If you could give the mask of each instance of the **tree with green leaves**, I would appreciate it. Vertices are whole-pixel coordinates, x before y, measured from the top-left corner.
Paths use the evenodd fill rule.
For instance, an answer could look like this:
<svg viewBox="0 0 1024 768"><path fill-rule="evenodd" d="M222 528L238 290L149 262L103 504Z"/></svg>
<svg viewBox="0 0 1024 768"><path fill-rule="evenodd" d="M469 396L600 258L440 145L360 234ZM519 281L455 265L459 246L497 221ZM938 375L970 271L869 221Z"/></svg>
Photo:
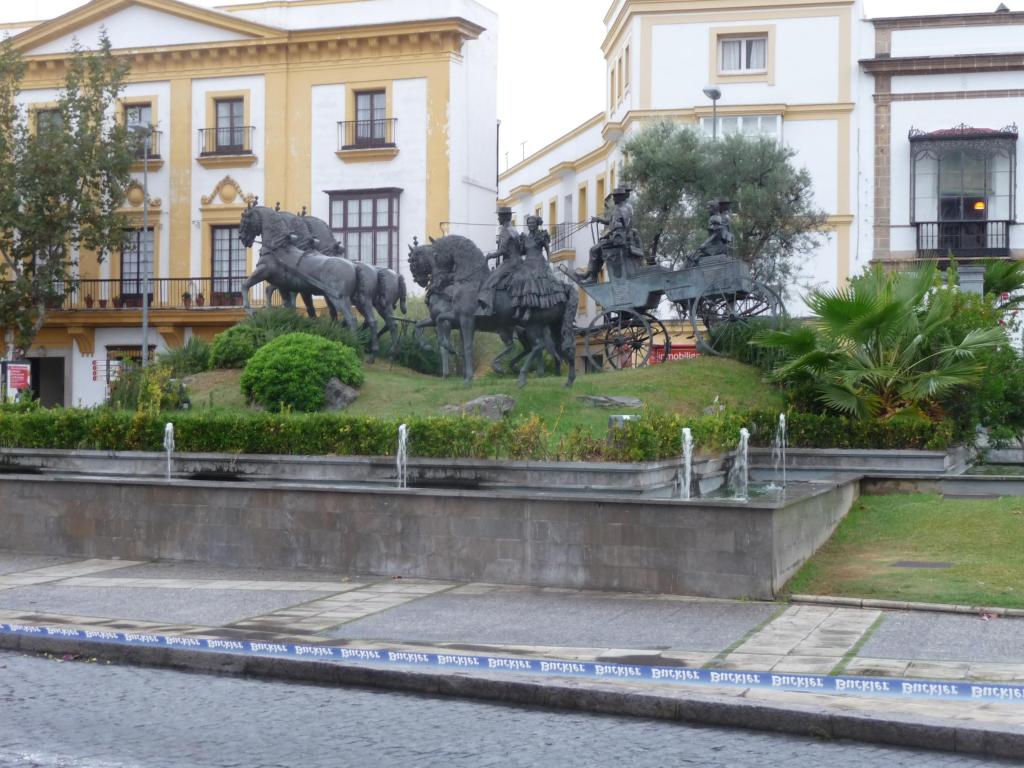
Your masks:
<svg viewBox="0 0 1024 768"><path fill-rule="evenodd" d="M0 327L15 331L18 347L27 349L45 321L46 311L73 286L78 255L89 251L100 260L123 246L127 220L119 211L125 198L137 142L113 112L128 72L128 64L113 56L109 38L103 33L95 50L85 50L76 43L66 62L64 81L53 109L32 115L19 100L26 65L9 39L0 43Z"/></svg>
<svg viewBox="0 0 1024 768"><path fill-rule="evenodd" d="M720 197L733 202L732 222L738 256L751 265L757 277L777 287L789 281L800 259L819 246L827 228L827 214L815 205L810 174L793 163L795 152L771 138L730 135L714 141L692 129L667 120L651 124L629 138L624 145L622 178L634 188L634 208L643 243L655 259L677 262L690 255L707 236L707 203Z"/></svg>
<svg viewBox="0 0 1024 768"><path fill-rule="evenodd" d="M941 410L941 399L960 388L977 386L985 372L981 354L1009 343L1000 325L966 328L954 337L949 333L957 308L958 292L951 286L941 285L934 263L914 270L891 272L876 264L841 288L812 291L805 301L813 314L812 320L792 330L764 332L754 340L756 344L781 351L785 357L774 371L774 378L795 392L808 391L826 410L850 416L887 418L906 413L927 416Z"/></svg>

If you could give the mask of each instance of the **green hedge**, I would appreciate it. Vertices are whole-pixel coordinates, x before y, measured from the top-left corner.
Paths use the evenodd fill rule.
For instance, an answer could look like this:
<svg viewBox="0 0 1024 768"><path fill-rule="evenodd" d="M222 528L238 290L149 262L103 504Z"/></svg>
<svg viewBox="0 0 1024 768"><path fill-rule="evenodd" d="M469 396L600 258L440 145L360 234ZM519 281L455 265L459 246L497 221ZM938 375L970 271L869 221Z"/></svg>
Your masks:
<svg viewBox="0 0 1024 768"><path fill-rule="evenodd" d="M0 410L0 447L162 451L164 423L174 422L178 452L372 456L393 455L396 449L398 422L337 414L283 414L208 410L154 415L111 410L39 409L26 411ZM473 418L421 418L406 420L410 430L410 455L437 458L465 457L469 458L646 461L679 456L681 427L690 426L699 451L729 450L736 444L740 427L750 428L752 446L770 446L779 415L766 412L689 418L649 414L617 431L610 439L578 430L556 441L537 417L496 422ZM962 438L949 423L932 424L922 421L855 422L839 417L794 413L787 417L791 447L853 448L945 449Z"/></svg>

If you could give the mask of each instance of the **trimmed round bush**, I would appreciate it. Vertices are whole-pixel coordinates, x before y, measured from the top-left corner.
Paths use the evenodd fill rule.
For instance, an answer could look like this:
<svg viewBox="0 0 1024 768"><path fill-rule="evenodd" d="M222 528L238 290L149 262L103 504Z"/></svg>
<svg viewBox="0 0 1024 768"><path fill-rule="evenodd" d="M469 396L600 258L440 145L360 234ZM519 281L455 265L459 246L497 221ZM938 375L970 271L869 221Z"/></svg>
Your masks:
<svg viewBox="0 0 1024 768"><path fill-rule="evenodd" d="M211 346L209 360L212 368L243 368L249 360L261 346L266 343L266 339L262 332L248 325L238 324L221 333L216 335Z"/></svg>
<svg viewBox="0 0 1024 768"><path fill-rule="evenodd" d="M361 386L364 380L362 365L355 350L343 344L305 333L294 333L280 336L259 349L250 359L241 378L242 392L251 400L271 410L287 408L308 412L320 411L325 405L325 387L331 378L338 378L342 383L355 387Z"/></svg>

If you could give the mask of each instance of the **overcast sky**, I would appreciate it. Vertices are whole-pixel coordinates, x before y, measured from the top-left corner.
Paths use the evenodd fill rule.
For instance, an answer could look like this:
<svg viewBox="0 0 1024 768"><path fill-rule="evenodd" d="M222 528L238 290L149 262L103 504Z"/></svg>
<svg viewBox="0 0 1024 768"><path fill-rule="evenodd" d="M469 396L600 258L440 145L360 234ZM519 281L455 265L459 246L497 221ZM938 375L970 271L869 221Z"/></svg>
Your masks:
<svg viewBox="0 0 1024 768"><path fill-rule="evenodd" d="M604 107L604 67L600 45L605 33L602 18L611 0L477 0L498 13L500 18L498 109L502 125L501 171L505 169L506 159L513 164L594 115ZM868 16L885 16L929 13L994 11L1000 0L863 0ZM0 22L43 19L60 14L84 4L84 0L0 0ZM194 4L209 7L225 4L225 0L186 0ZM1003 0L1011 10L1024 10L1024 0Z"/></svg>

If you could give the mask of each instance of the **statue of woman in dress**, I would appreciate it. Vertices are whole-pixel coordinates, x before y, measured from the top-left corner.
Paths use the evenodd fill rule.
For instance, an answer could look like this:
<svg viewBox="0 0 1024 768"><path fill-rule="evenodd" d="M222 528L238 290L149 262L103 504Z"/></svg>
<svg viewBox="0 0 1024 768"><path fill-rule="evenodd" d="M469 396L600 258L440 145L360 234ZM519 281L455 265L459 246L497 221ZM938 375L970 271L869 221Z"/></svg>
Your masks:
<svg viewBox="0 0 1024 768"><path fill-rule="evenodd" d="M549 265L550 249L550 234L539 226L543 223L539 216L528 216L527 221L527 230L522 239L524 259L512 275L510 282L510 288L516 320L525 322L529 320L532 308L544 309L556 306L565 300L566 287L554 274Z"/></svg>

